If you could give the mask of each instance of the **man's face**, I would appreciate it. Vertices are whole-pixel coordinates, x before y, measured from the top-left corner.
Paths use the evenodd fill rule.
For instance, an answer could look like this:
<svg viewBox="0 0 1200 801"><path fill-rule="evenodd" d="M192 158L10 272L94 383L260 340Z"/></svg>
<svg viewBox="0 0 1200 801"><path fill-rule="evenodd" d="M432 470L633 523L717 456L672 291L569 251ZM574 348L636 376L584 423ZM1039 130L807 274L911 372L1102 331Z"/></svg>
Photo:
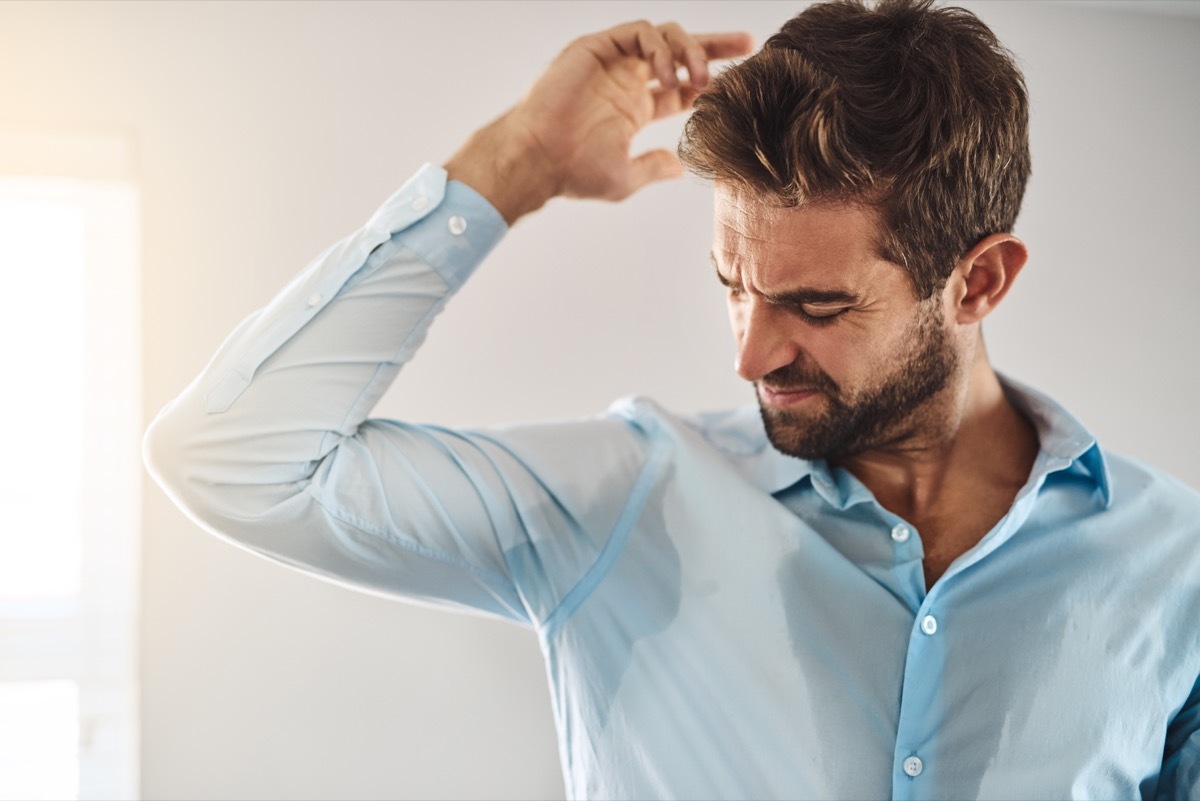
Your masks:
<svg viewBox="0 0 1200 801"><path fill-rule="evenodd" d="M720 182L716 189L716 218L713 255L720 281L728 287L729 314L737 346L737 371L741 377L754 383L767 433L776 449L800 458L838 460L898 444L929 427L941 425L929 401L946 386L960 364L951 329L946 326L942 295L919 303L906 270L875 255L875 212L857 206L819 206L779 208Z"/></svg>

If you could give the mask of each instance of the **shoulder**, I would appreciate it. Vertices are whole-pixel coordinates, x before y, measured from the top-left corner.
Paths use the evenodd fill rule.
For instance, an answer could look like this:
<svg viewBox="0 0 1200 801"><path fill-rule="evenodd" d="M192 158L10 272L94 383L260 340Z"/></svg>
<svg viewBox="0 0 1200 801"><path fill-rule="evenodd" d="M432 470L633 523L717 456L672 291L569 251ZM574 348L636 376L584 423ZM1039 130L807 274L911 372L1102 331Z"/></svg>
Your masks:
<svg viewBox="0 0 1200 801"><path fill-rule="evenodd" d="M1109 475L1114 507L1131 507L1140 511L1165 518L1180 517L1190 522L1200 532L1200 492L1164 471L1134 458L1105 449L1102 453Z"/></svg>
<svg viewBox="0 0 1200 801"><path fill-rule="evenodd" d="M753 405L687 415L672 413L646 397L630 397L619 400L610 407L609 415L622 419L646 433L648 437L670 448L676 465L690 475L698 476L709 489L717 479L725 480L735 475L766 493L776 493L800 481L812 471L811 463L779 452L769 443L758 407Z"/></svg>
<svg viewBox="0 0 1200 801"><path fill-rule="evenodd" d="M750 456L761 453L769 446L757 407L749 406L684 415L669 411L652 399L642 396L627 396L617 400L608 409L607 416L621 420L651 435L667 436L673 439L686 439L701 442L714 449L730 456Z"/></svg>
<svg viewBox="0 0 1200 801"><path fill-rule="evenodd" d="M1200 579L1200 493L1162 470L1125 455L1103 451L1108 474L1110 502L1098 522L1100 529L1113 537L1110 541L1132 549L1129 553L1130 558L1146 567L1157 564L1166 576L1187 577L1186 583L1194 586Z"/></svg>

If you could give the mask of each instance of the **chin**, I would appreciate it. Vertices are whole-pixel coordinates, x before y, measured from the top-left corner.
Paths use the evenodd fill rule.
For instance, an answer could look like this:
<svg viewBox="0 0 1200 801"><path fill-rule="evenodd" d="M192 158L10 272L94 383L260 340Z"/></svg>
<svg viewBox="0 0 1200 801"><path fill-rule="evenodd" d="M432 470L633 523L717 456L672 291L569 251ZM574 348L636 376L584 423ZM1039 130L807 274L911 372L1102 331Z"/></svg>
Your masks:
<svg viewBox="0 0 1200 801"><path fill-rule="evenodd" d="M775 449L786 455L807 460L835 458L839 455L838 443L829 442L827 437L820 436L823 428L819 421L810 420L802 421L793 418L789 413L760 404L760 412L768 439Z"/></svg>
<svg viewBox="0 0 1200 801"><path fill-rule="evenodd" d="M874 417L850 414L840 420L827 413L805 420L801 420L787 412L760 404L760 410L766 434L773 447L785 455L806 460L844 461L870 451L888 447L913 436L916 429L914 419L922 410L894 418Z"/></svg>

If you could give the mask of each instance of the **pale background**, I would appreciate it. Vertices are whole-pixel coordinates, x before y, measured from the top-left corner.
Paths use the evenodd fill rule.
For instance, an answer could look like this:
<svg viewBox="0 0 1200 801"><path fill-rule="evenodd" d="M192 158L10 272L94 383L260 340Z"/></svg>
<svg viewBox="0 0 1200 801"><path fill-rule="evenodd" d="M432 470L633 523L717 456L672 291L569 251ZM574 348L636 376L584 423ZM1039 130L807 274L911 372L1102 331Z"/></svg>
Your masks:
<svg viewBox="0 0 1200 801"><path fill-rule="evenodd" d="M135 145L144 212L145 400L148 416L181 390L240 319L262 304L316 253L360 224L422 161L443 161L467 133L508 106L570 37L628 19L675 20L694 30L743 28L762 41L803 2L74 3L0 2L0 124L37 130L121 133ZM534 636L514 626L442 614L352 593L244 554L203 534L149 485L144 510L142 677L142 792L146 798L553 798L562 793L548 694ZM1196 299L1200 294L1194 239L1200 224L1200 168L1195 130L1200 126L1200 12L1195 4L972 2L1022 62L1033 97L1034 176L1018 228L1033 259L986 330L993 360L1002 370L1051 392L1084 419L1108 446L1153 463L1200 487ZM708 265L709 193L703 183L690 180L652 188L623 206L559 202L519 225L438 322L424 349L379 408L379 414L455 424L592 415L622 394L643 392L682 412L749 402L750 392L734 376L720 290ZM646 134L646 143L674 143L675 121Z"/></svg>

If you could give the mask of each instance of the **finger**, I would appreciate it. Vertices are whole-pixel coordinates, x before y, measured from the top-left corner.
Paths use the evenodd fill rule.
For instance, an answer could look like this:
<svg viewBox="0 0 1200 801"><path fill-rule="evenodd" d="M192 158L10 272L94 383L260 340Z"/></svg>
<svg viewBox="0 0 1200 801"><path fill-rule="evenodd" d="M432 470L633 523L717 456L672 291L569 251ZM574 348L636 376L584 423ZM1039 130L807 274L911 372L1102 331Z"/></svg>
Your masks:
<svg viewBox="0 0 1200 801"><path fill-rule="evenodd" d="M632 183L630 193L652 182L677 178L683 175L683 169L682 165L674 153L666 149L655 149L642 154L633 159L630 166Z"/></svg>
<svg viewBox="0 0 1200 801"><path fill-rule="evenodd" d="M659 26L659 30L670 48L674 62L684 65L687 69L691 84L700 89L706 88L709 80L708 59L705 50L694 37L688 34L676 23L667 23Z"/></svg>
<svg viewBox="0 0 1200 801"><path fill-rule="evenodd" d="M650 63L651 67L661 86L669 88L676 86L678 82L675 72L675 60L669 44L658 28L645 23L637 28L637 41L642 56Z"/></svg>
<svg viewBox="0 0 1200 801"><path fill-rule="evenodd" d="M673 60L668 45L656 28L645 20L623 24L583 39L590 45L590 49L607 68L620 59L632 56L642 59L650 65L652 74L664 86L674 86L676 82Z"/></svg>
<svg viewBox="0 0 1200 801"><path fill-rule="evenodd" d="M653 119L659 119L691 109L695 99L701 94L701 90L693 86L685 84L672 89L658 88L651 93L654 103Z"/></svg>
<svg viewBox="0 0 1200 801"><path fill-rule="evenodd" d="M722 59L733 58L751 53L754 49L755 44L752 36L745 32L726 32L710 34L698 34L694 37L704 50L709 59Z"/></svg>

